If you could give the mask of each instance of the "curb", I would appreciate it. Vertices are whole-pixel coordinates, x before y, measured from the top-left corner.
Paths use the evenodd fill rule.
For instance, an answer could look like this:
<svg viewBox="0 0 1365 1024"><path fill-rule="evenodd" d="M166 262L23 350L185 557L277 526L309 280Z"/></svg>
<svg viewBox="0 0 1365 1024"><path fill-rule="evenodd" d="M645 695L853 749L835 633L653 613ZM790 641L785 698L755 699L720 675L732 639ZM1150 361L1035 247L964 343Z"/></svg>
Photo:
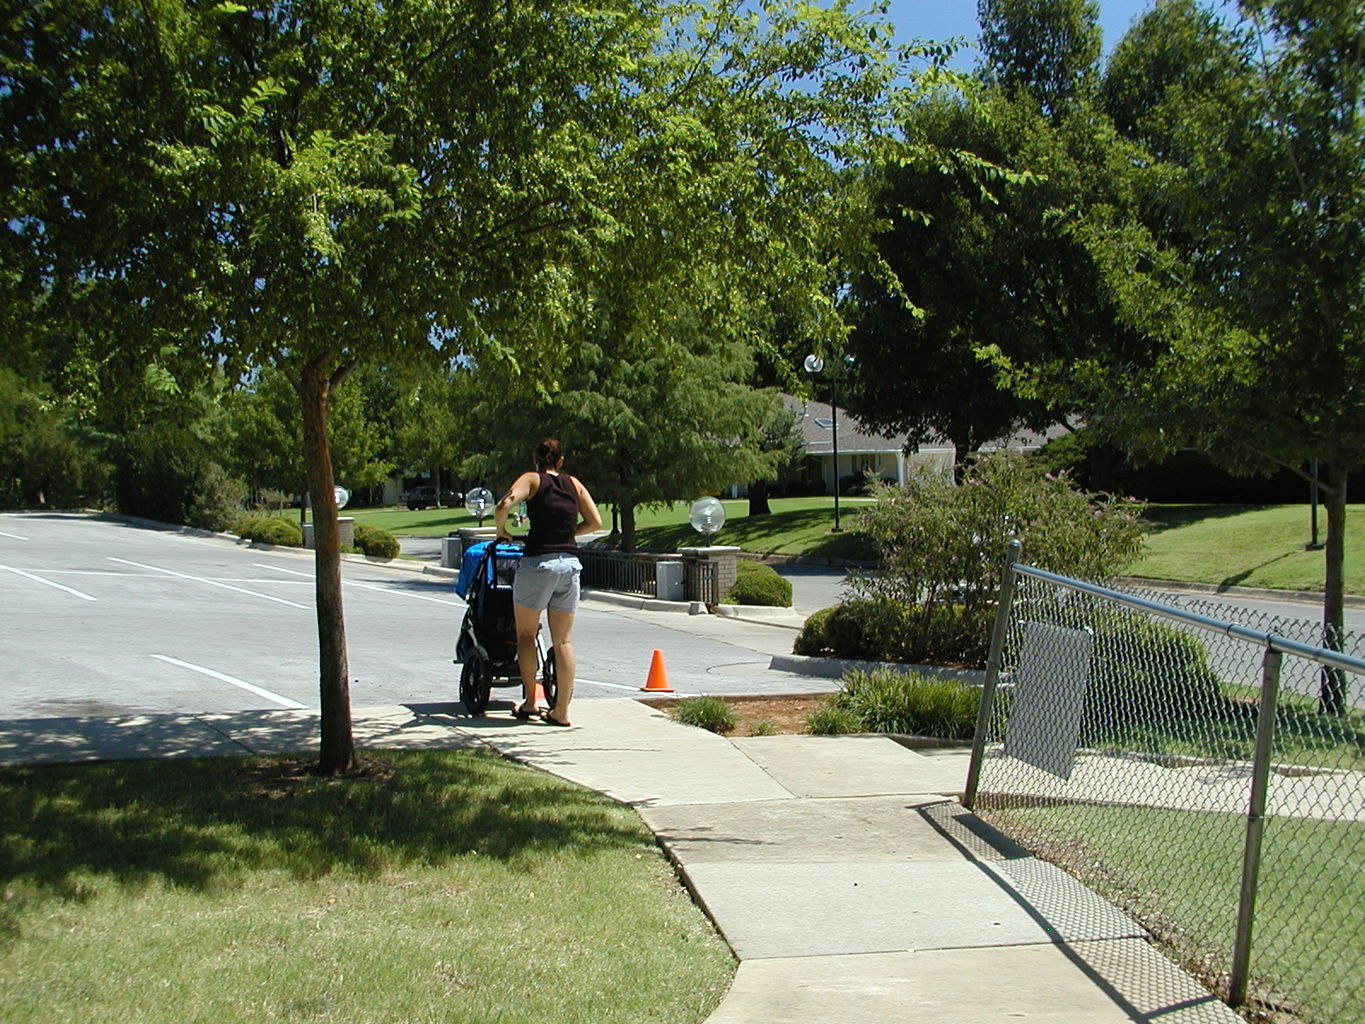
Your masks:
<svg viewBox="0 0 1365 1024"><path fill-rule="evenodd" d="M714 614L727 618L800 631L803 627L807 616L797 612L792 607L773 607L767 606L722 604L715 607Z"/></svg>
<svg viewBox="0 0 1365 1024"><path fill-rule="evenodd" d="M708 607L700 601L685 602L667 601L635 594L629 594L597 590L590 590L585 588L582 593L583 600L636 610L682 613L693 615L709 615Z"/></svg>
<svg viewBox="0 0 1365 1024"><path fill-rule="evenodd" d="M1140 577L1116 577L1115 582L1129 587L1196 595L1225 596L1270 600L1321 603L1324 596L1322 591L1302 591L1244 587L1229 585L1151 579ZM1365 608L1365 596L1344 594L1342 606L1350 608Z"/></svg>
<svg viewBox="0 0 1365 1024"><path fill-rule="evenodd" d="M870 671L878 669L887 669L904 673L916 673L935 678L950 679L974 686L984 685L985 670L955 668L940 666L892 662L867 661L808 656L792 655L773 655L769 665L769 670L840 680L850 670Z"/></svg>

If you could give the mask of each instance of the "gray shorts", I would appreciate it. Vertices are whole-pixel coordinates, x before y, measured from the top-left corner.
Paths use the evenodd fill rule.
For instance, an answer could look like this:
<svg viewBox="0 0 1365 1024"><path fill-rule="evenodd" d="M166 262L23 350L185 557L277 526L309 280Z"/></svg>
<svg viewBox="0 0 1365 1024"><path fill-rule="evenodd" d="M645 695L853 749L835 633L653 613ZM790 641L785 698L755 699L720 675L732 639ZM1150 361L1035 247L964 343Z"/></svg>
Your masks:
<svg viewBox="0 0 1365 1024"><path fill-rule="evenodd" d="M513 585L513 600L517 604L540 611L547 608L560 612L575 612L579 603L581 564L577 556L560 551L531 556L523 556L519 562Z"/></svg>

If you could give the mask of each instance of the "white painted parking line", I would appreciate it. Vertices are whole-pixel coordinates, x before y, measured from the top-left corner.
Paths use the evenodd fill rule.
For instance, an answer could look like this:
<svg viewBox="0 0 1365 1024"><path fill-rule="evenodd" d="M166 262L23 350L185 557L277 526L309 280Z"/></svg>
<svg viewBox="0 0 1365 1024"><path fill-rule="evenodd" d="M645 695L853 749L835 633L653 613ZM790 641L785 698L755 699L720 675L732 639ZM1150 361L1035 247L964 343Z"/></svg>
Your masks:
<svg viewBox="0 0 1365 1024"><path fill-rule="evenodd" d="M192 664L173 657L152 653L151 657L222 681L238 687L291 709L307 709L306 705L236 678L205 667Z"/></svg>
<svg viewBox="0 0 1365 1024"><path fill-rule="evenodd" d="M304 610L309 610L309 606L284 599L202 577L190 575L159 567L149 565L112 556L108 556L110 560L187 580L221 588L279 603Z"/></svg>
<svg viewBox="0 0 1365 1024"><path fill-rule="evenodd" d="M348 587L372 590L391 595L432 602L455 607L465 607L465 603L461 601L410 593L403 591L375 585L356 582L343 579L343 586ZM256 566L301 577L312 578L313 574L262 563L254 563Z"/></svg>
<svg viewBox="0 0 1365 1024"><path fill-rule="evenodd" d="M11 566L0 564L0 568L25 578L63 591L79 598L96 602L97 598L74 589Z"/></svg>
<svg viewBox="0 0 1365 1024"><path fill-rule="evenodd" d="M10 533L4 531L0 531L0 536L15 540L26 541L30 538Z"/></svg>

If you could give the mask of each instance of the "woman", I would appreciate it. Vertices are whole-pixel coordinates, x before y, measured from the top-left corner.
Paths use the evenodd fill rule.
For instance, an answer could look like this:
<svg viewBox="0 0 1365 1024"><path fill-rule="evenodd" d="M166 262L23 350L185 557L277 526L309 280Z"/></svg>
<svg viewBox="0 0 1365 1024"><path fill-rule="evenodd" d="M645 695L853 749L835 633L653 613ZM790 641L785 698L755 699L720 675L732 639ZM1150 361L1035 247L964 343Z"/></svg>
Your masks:
<svg viewBox="0 0 1365 1024"><path fill-rule="evenodd" d="M570 636L579 599L581 564L577 556L576 536L601 530L601 516L587 488L578 480L561 472L564 459L559 439L545 438L532 453L535 470L519 476L496 506L494 517L498 540L512 540L505 524L510 511L525 500L531 523L513 586L518 665L523 685L523 701L512 713L524 721L536 716L537 633L541 611L546 613L555 659L557 690L555 705L539 715L546 724L569 726L568 709L575 677L575 659Z"/></svg>

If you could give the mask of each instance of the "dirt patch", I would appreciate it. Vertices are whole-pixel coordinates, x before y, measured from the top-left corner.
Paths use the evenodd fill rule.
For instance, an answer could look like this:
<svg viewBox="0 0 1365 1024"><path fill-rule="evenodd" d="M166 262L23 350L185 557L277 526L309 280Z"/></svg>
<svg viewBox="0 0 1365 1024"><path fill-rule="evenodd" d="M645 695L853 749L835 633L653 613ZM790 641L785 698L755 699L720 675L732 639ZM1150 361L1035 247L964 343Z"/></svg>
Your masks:
<svg viewBox="0 0 1365 1024"><path fill-rule="evenodd" d="M734 710L738 721L736 727L729 735L737 737L768 734L803 734L809 732L807 722L809 715L821 705L828 695L816 693L812 694L726 697L721 698ZM642 701L650 706L667 711L669 706L677 702L673 699L650 698Z"/></svg>

